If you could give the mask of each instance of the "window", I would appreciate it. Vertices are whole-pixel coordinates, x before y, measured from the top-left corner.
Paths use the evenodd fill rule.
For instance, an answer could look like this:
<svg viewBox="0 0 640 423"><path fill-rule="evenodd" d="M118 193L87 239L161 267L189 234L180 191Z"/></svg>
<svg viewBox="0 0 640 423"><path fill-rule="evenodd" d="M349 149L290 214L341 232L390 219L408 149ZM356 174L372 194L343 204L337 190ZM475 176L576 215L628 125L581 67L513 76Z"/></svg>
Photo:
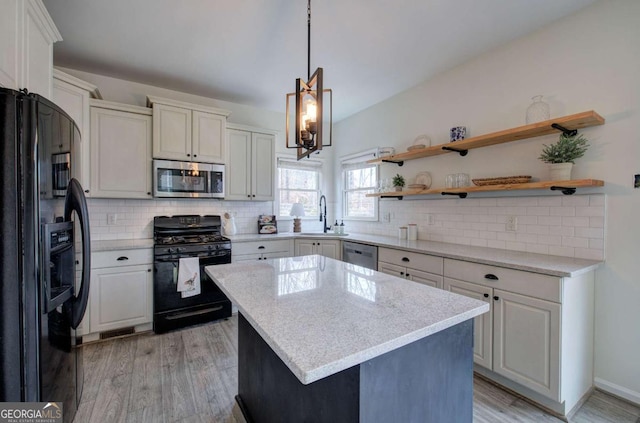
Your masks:
<svg viewBox="0 0 640 423"><path fill-rule="evenodd" d="M320 195L320 179L322 167L322 163L314 160L309 160L297 161L294 159L278 158L278 216L289 216L292 204L298 202L303 204L306 216L319 216L319 211L318 207Z"/></svg>
<svg viewBox="0 0 640 423"><path fill-rule="evenodd" d="M373 152L364 152L341 161L342 170L343 190L343 215L345 219L360 220L378 220L378 202L376 197L366 197L366 194L375 193L378 179L378 165L368 164L365 161L376 157Z"/></svg>

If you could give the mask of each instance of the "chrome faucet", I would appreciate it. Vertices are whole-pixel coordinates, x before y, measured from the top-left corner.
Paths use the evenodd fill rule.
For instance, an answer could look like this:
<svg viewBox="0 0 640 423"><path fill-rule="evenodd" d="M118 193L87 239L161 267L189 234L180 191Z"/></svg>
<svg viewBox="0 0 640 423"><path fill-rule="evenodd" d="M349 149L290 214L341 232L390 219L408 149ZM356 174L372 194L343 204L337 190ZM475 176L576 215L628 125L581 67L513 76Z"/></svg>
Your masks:
<svg viewBox="0 0 640 423"><path fill-rule="evenodd" d="M326 233L331 228L326 225L327 212L326 207L327 201L325 196L321 195L319 204L320 214L319 220L324 223L323 224L323 232ZM322 209L323 199L324 201L324 209Z"/></svg>

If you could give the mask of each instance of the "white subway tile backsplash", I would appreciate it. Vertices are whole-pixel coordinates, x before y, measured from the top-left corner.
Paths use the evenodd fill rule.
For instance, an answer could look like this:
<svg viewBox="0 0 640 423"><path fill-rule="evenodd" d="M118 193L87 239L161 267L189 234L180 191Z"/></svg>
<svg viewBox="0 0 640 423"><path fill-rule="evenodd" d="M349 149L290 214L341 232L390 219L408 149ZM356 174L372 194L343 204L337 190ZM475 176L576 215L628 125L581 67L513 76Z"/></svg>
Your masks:
<svg viewBox="0 0 640 423"><path fill-rule="evenodd" d="M590 195L526 197L444 199L435 201L413 200L396 201L384 200L380 202L380 214L391 213L391 222L372 222L344 221L348 232L360 232L397 237L397 227L412 223L418 224L418 238L435 241L600 260L604 258L604 231L605 199L603 194ZM122 200L88 199L92 240L152 238L153 216L181 214L206 214L223 215L226 211L234 215L238 233L256 233L257 217L261 214L273 214L273 202L240 202L209 200ZM303 220L303 231L321 230L321 223L312 218ZM505 224L507 216L515 216L518 221L518 232L506 231ZM117 213L116 225L107 225L107 213ZM280 231L291 230L291 221L279 223Z"/></svg>

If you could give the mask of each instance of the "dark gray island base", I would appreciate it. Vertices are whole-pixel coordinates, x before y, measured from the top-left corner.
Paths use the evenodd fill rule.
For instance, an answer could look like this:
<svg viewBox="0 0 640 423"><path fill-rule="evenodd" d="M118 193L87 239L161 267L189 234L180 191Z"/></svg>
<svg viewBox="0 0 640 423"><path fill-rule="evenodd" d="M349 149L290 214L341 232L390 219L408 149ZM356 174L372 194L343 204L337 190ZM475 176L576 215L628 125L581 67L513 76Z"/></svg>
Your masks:
<svg viewBox="0 0 640 423"><path fill-rule="evenodd" d="M238 355L238 395L236 399L246 421L250 423L293 422L361 422L366 423L413 422L419 423L436 422L473 422L473 318L349 368L306 385L302 384L243 316L239 312Z"/></svg>

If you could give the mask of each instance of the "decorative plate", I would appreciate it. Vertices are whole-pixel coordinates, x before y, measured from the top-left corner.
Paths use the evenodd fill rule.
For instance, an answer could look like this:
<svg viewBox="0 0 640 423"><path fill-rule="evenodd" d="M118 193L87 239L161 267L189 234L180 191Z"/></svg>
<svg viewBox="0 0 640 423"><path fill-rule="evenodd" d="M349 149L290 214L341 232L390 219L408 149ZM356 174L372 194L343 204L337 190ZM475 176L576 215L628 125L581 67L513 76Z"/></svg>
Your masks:
<svg viewBox="0 0 640 423"><path fill-rule="evenodd" d="M429 188L431 186L432 180L429 172L421 172L416 175L415 184L423 185L426 187L424 188Z"/></svg>

